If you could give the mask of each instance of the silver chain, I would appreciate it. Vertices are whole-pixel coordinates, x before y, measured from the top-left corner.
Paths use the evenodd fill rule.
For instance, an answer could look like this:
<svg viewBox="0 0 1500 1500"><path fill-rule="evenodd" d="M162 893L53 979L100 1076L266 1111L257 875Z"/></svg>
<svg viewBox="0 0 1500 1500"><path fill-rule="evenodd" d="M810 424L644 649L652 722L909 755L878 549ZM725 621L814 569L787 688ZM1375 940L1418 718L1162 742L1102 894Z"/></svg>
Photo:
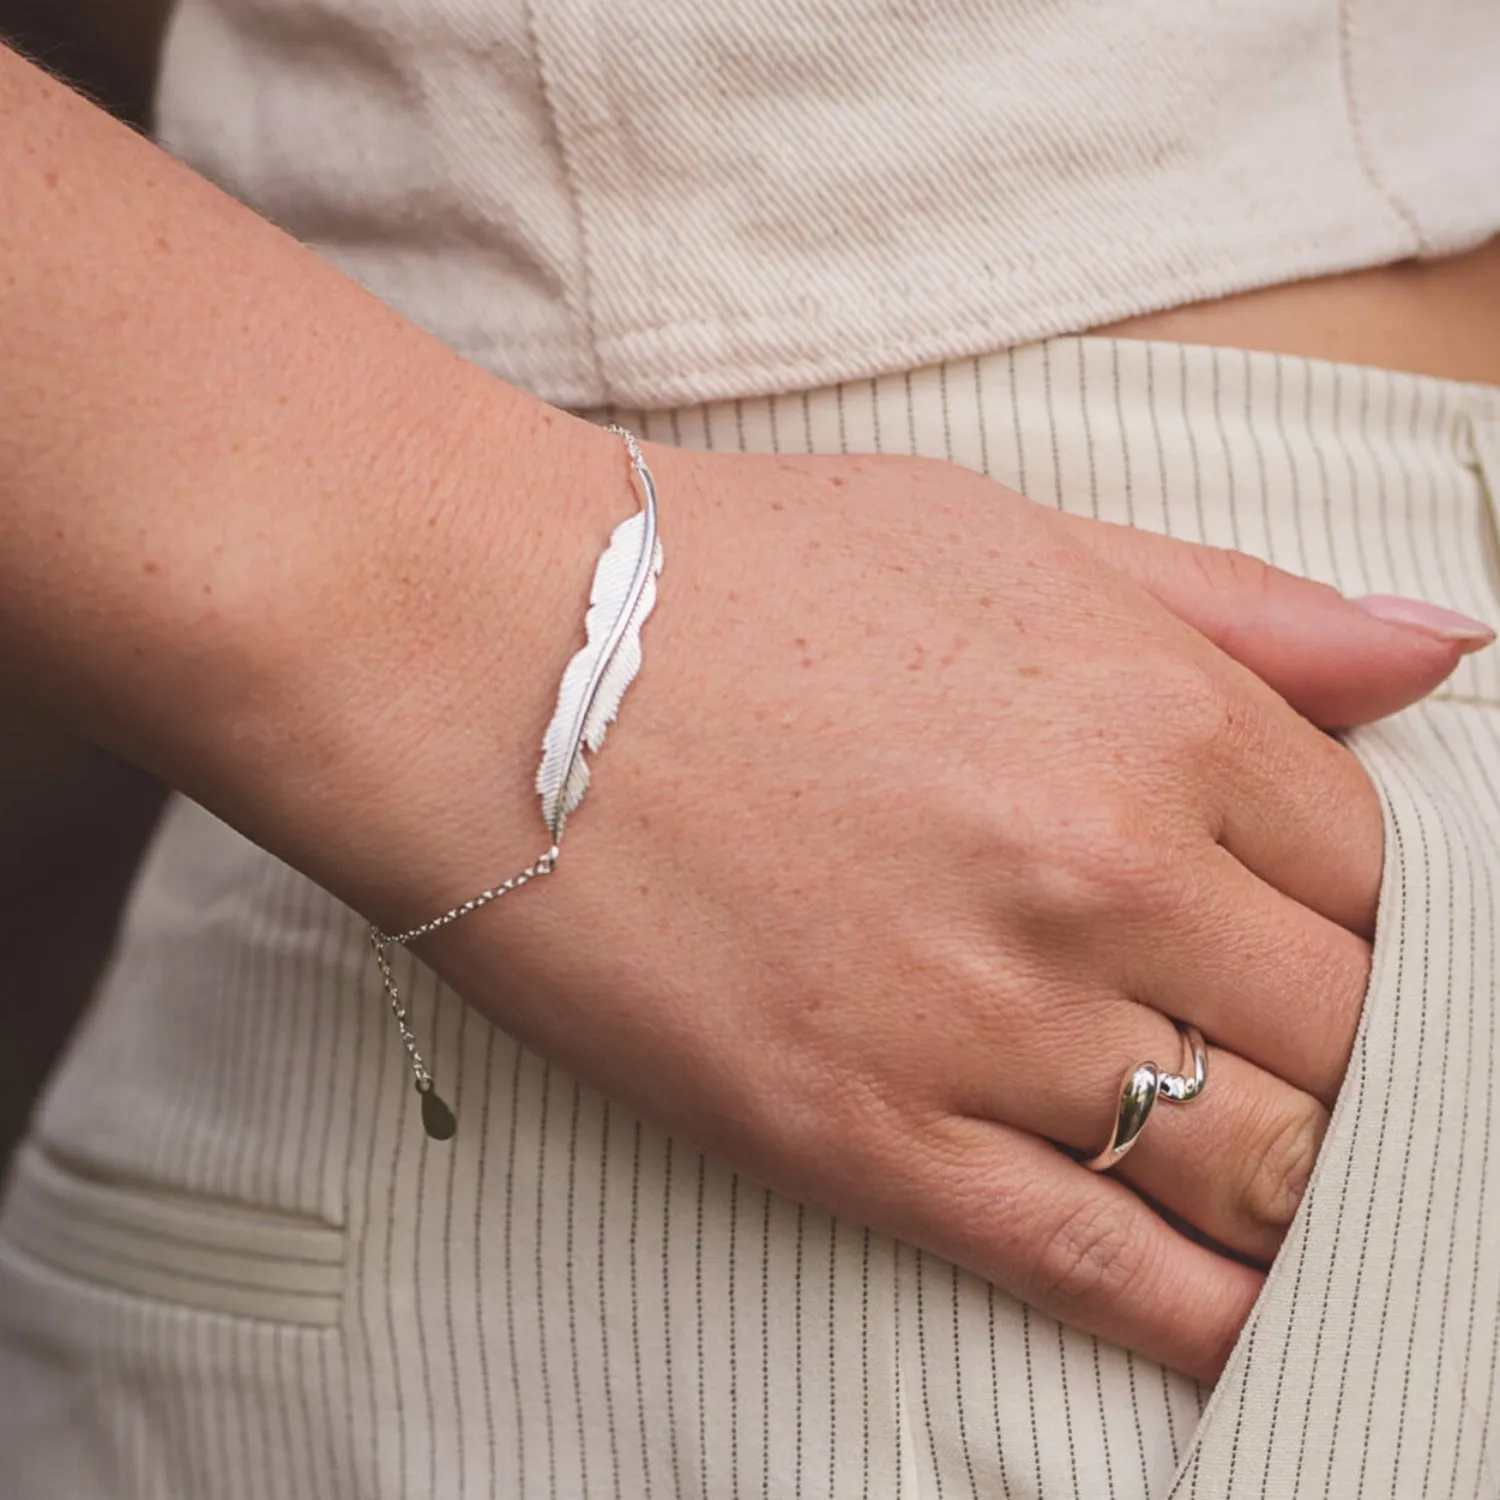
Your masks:
<svg viewBox="0 0 1500 1500"><path fill-rule="evenodd" d="M626 447L633 466L640 468L645 467L645 459L634 434L627 429L617 424L609 424L605 430L621 439Z"/></svg>
<svg viewBox="0 0 1500 1500"><path fill-rule="evenodd" d="M449 925L463 917L537 878L552 873L560 854L558 846L554 845L532 864L519 873L467 900L419 926L398 934L385 934L372 927L372 932L383 943L405 946Z"/></svg>
<svg viewBox="0 0 1500 1500"><path fill-rule="evenodd" d="M419 1093L426 1094L432 1089L432 1079L409 1023L409 1013L401 995L389 958L390 946L407 946L538 878L552 873L559 857L559 848L554 845L524 870L416 927L397 934L388 934L372 924L369 930L369 938L401 1040L409 1058Z"/></svg>

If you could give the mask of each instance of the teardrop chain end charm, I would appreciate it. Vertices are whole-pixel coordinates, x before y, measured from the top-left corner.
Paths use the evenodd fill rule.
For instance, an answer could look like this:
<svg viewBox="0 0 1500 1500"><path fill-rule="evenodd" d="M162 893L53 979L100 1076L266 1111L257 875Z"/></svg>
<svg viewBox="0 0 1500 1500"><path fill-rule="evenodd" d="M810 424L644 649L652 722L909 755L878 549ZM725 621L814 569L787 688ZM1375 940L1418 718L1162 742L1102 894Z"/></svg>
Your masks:
<svg viewBox="0 0 1500 1500"><path fill-rule="evenodd" d="M457 1122L452 1110L436 1093L429 1078L427 1085L417 1084L417 1090L421 1098L421 1115L424 1128L429 1138L440 1141L451 1139L456 1132Z"/></svg>
<svg viewBox="0 0 1500 1500"><path fill-rule="evenodd" d="M436 1140L450 1139L456 1131L456 1120L451 1109L434 1091L432 1078L418 1047L389 957L389 946L396 940L373 926L369 929L369 939L381 976L384 989L413 1073L415 1088L421 1099L421 1115L424 1128L429 1137Z"/></svg>
<svg viewBox="0 0 1500 1500"><path fill-rule="evenodd" d="M386 995L412 1069L416 1090L420 1096L423 1126L430 1139L447 1141L456 1133L456 1116L447 1103L434 1092L432 1076L423 1058L410 1025L409 1014L398 985L388 951L393 946L408 946L418 939L443 928L537 878L551 874L560 855L556 843L524 870L418 927L392 935L372 925L367 933Z"/></svg>

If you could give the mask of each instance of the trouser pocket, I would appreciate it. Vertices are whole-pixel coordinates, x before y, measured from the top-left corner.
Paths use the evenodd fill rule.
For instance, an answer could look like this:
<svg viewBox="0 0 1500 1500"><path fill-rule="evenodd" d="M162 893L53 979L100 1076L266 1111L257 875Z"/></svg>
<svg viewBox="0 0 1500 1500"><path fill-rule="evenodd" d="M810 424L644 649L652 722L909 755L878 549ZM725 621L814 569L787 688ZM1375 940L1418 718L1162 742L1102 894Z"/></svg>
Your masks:
<svg viewBox="0 0 1500 1500"><path fill-rule="evenodd" d="M204 1202L180 1194L94 1179L29 1145L20 1151L0 1221L0 1253L8 1250L64 1276L136 1296L270 1322L313 1327L330 1327L339 1321L344 1276L344 1231L320 1222L228 1203Z"/></svg>
<svg viewBox="0 0 1500 1500"><path fill-rule="evenodd" d="M1370 982L1356 1048L1306 1198L1177 1477L1172 1496L1244 1497L1301 1493L1361 1500L1379 1496L1476 1494L1500 1435L1496 1348L1500 1346L1500 1115L1496 938L1500 930L1500 705L1437 701L1356 733L1349 741L1380 789L1386 812L1386 858Z"/></svg>

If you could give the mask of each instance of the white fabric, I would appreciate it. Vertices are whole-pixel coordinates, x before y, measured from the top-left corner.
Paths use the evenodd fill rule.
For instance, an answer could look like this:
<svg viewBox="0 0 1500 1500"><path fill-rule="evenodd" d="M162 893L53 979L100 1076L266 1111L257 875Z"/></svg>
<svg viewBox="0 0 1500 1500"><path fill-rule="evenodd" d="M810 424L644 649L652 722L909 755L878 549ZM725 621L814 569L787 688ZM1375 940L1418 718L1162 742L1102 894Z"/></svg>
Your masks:
<svg viewBox="0 0 1500 1500"><path fill-rule="evenodd" d="M559 405L662 405L798 389L993 350L1241 289L1471 246L1500 229L1500 4L1492 0L537 0L181 0L161 78L159 131L172 149L313 245L451 346Z"/></svg>
<svg viewBox="0 0 1500 1500"><path fill-rule="evenodd" d="M1207 1413L1194 1383L1044 1318L941 1261L738 1179L517 1047L402 955L419 1037L460 1123L451 1143L430 1142L357 917L191 804L176 802L136 890L113 973L43 1105L0 1218L0 1445L6 1500L544 1500L1027 1500L1495 1497L1500 1422L1500 1094L1500 652L1469 659L1432 701L1353 738L1386 800L1388 844L1375 959L1359 1042L1304 1206ZM727 449L918 452L988 470L1045 504L1250 550L1353 591L1406 592L1500 619L1500 545L1481 467L1500 482L1500 392L1240 351L1071 340L803 394L628 418L654 439Z"/></svg>

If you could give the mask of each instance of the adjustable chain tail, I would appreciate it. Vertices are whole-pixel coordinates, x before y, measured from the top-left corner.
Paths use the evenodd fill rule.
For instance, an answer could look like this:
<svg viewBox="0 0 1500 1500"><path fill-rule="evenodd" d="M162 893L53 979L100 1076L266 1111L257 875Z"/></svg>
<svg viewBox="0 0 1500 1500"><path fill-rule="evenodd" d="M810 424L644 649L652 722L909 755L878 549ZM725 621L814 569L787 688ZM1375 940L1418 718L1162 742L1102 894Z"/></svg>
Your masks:
<svg viewBox="0 0 1500 1500"><path fill-rule="evenodd" d="M413 1072L416 1090L421 1097L423 1127L432 1139L447 1140L456 1132L456 1119L450 1106L434 1092L432 1076L419 1048L389 955L391 946L405 946L448 925L537 878L552 873L560 854L555 844L526 869L427 922L402 933L388 934L372 925L368 935L386 995Z"/></svg>

